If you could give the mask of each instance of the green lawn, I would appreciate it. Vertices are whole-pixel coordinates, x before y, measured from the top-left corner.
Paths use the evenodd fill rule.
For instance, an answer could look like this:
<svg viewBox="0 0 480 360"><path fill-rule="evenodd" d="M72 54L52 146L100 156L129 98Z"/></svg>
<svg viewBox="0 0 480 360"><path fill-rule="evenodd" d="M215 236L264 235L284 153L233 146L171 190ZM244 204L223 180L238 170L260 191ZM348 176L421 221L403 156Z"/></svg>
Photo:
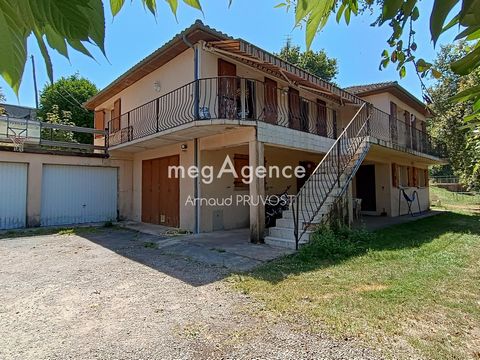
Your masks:
<svg viewBox="0 0 480 360"><path fill-rule="evenodd" d="M307 320L310 331L322 330L340 338L354 337L381 351L388 356L410 358L419 356L431 359L455 359L480 358L480 217L472 214L446 213L382 230L372 234L353 234L353 239L342 238L335 242L315 241L296 254L270 263L249 274L237 275L232 280L235 287L266 303L267 310L295 323Z"/></svg>
<svg viewBox="0 0 480 360"><path fill-rule="evenodd" d="M468 210L480 213L480 194L475 195L459 194L447 190L439 187L431 186L430 189L430 195L432 206L436 208L451 209Z"/></svg>

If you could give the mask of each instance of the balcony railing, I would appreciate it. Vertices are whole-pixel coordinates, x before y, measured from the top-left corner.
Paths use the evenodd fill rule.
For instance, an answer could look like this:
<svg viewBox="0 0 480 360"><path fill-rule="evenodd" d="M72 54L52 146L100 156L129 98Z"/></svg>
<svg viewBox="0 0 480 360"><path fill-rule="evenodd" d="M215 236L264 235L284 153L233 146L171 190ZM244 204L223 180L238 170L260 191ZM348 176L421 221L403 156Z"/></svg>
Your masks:
<svg viewBox="0 0 480 360"><path fill-rule="evenodd" d="M194 81L110 120L107 124L107 148L146 137L167 130L197 121L223 120L256 121L289 128L333 139L337 139L337 125L336 112L326 106L325 102L318 100L314 101L301 96L298 91L288 87L283 88L253 79L234 77L214 77ZM382 140L395 147L414 150L433 155L439 155L438 149L434 148L428 134L397 119L393 119L387 114L373 107L370 125L371 136Z"/></svg>
<svg viewBox="0 0 480 360"><path fill-rule="evenodd" d="M138 139L195 121L205 121L223 119L229 120L258 121L294 129L334 139L337 135L337 128L335 114L321 101L313 101L300 96L297 91L288 88L280 88L252 79L233 77L216 77L197 80L190 83L121 115L109 121L107 129L109 135L108 144L112 146Z"/></svg>
<svg viewBox="0 0 480 360"><path fill-rule="evenodd" d="M39 149L53 151L60 151L91 154L96 154L107 155L105 145L93 145L93 137L104 137L106 133L105 131L89 128L50 123L38 121L15 118L4 115L0 115L0 146L13 146L15 151L24 151L24 149Z"/></svg>
<svg viewBox="0 0 480 360"><path fill-rule="evenodd" d="M430 135L422 130L382 111L376 108L372 108L372 115L369 123L370 129L370 136L377 139L385 142L392 147L397 148L416 151L434 156L441 157L445 154L445 150L443 146L435 144Z"/></svg>

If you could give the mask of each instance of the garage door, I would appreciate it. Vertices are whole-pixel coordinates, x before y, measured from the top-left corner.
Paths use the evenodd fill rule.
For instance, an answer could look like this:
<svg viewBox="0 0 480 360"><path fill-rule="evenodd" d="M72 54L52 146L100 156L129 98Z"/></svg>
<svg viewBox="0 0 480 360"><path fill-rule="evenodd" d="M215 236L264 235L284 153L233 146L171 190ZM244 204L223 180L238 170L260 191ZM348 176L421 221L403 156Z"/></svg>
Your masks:
<svg viewBox="0 0 480 360"><path fill-rule="evenodd" d="M0 229L8 229L25 227L26 223L27 182L27 164L0 162Z"/></svg>
<svg viewBox="0 0 480 360"><path fill-rule="evenodd" d="M117 217L117 168L81 166L44 165L43 170L41 216L41 226L87 223L91 222L114 221Z"/></svg>

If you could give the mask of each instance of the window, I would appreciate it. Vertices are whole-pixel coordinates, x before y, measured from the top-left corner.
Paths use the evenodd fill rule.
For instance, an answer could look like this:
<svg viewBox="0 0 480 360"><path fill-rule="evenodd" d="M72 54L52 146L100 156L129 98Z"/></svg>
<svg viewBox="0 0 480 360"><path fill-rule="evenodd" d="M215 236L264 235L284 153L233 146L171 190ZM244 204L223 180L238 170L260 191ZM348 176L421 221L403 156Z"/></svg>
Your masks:
<svg viewBox="0 0 480 360"><path fill-rule="evenodd" d="M234 188L237 189L248 189L249 185L244 183L243 180L247 180L247 177L242 176L242 169L245 167L249 166L249 156L247 155L239 154L235 154L234 157L234 166L237 176L234 180Z"/></svg>

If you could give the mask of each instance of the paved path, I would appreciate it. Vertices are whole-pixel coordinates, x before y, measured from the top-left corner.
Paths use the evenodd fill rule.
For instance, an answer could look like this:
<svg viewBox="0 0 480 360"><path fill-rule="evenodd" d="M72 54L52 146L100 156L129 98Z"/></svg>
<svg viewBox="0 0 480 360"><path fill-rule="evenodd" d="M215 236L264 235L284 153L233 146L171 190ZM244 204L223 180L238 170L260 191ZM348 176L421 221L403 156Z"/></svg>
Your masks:
<svg viewBox="0 0 480 360"><path fill-rule="evenodd" d="M189 257L199 248L175 241L168 245L169 240L124 230L100 230L79 235L46 235L0 240L0 360L57 359L249 359L253 358L274 359L365 359L376 358L374 354L351 341L335 341L321 334L310 334L308 325L290 325L277 319L264 309L263 305L233 290L223 279L230 273L228 267L199 262Z"/></svg>

